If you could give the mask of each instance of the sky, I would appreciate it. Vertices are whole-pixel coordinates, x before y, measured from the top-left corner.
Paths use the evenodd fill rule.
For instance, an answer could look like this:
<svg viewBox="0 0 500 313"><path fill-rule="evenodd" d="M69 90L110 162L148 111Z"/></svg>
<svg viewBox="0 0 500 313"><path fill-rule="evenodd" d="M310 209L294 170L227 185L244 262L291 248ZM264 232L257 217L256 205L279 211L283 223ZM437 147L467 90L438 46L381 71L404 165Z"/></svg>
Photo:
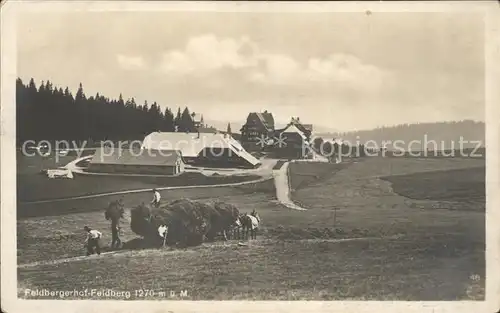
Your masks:
<svg viewBox="0 0 500 313"><path fill-rule="evenodd" d="M101 94L113 98L122 93L125 98L134 97L137 103L156 101L161 107L186 107L203 114L206 120L244 122L249 112L269 110L278 123L285 123L295 116L320 128L345 131L405 123L471 119L484 121L484 45L483 22L480 16L469 13L311 13L153 12L44 12L21 14L18 18L18 76L27 82L32 76L38 82L49 79L54 84L75 90L81 82L87 95Z"/></svg>

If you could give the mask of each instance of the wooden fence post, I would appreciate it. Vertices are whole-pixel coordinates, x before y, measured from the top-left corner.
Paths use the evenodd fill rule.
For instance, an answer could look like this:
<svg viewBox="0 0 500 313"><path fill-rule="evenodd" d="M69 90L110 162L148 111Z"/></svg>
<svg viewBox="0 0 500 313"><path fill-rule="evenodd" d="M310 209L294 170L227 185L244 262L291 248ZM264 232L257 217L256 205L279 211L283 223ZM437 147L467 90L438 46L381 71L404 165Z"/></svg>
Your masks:
<svg viewBox="0 0 500 313"><path fill-rule="evenodd" d="M334 211L333 216L334 214L333 219L334 219L333 222L333 228L336 229L336 213L338 208L336 207L334 207Z"/></svg>

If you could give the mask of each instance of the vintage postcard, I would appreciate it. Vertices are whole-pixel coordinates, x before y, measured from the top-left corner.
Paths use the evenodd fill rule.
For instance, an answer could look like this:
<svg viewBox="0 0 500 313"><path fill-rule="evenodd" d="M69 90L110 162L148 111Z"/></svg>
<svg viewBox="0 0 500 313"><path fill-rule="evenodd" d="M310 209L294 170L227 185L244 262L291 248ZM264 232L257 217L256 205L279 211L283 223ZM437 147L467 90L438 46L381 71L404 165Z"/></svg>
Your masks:
<svg viewBox="0 0 500 313"><path fill-rule="evenodd" d="M10 313L40 311L187 312L497 312L500 308L499 206L500 100L499 93L500 23L497 2L311 2L7 1L1 8L1 248L2 310Z"/></svg>

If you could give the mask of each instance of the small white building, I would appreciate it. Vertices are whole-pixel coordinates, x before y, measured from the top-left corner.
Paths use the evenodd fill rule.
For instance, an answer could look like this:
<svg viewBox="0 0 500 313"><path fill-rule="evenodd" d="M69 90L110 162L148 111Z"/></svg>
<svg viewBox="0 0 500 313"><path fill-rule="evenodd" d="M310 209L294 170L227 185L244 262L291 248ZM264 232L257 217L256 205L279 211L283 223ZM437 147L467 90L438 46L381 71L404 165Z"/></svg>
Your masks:
<svg viewBox="0 0 500 313"><path fill-rule="evenodd" d="M133 150L127 149L117 149L108 147L96 149L96 151L90 162L88 169L89 172L133 174L148 174L171 175L177 175L184 172L185 166L179 151L173 150L167 150L159 151L144 149L137 149Z"/></svg>

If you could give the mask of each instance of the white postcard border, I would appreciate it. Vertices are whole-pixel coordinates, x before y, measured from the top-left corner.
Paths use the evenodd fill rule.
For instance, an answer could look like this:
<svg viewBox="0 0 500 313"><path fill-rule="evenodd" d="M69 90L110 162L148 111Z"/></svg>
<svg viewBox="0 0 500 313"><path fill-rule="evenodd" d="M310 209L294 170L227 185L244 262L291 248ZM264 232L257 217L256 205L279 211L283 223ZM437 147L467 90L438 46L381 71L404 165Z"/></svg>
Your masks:
<svg viewBox="0 0 500 313"><path fill-rule="evenodd" d="M8 312L51 312L58 309L67 312L100 312L105 310L116 312L148 311L153 312L303 312L437 312L496 312L500 307L500 229L499 225L500 219L499 172L500 136L500 91L498 78L500 74L500 35L498 5L496 1L480 2L476 1L442 2L308 2L197 2L193 1L159 2L120 1L28 2L11 0L2 5L1 20L1 150L1 253L2 310ZM486 216L487 247L486 260L486 301L426 302L383 301L187 301L145 301L67 300L27 300L17 299L16 227L15 106L16 53L16 13L21 10L39 10L104 11L108 10L123 11L197 11L308 12L367 12L476 12L485 16L486 134L487 157L486 186L487 205Z"/></svg>

